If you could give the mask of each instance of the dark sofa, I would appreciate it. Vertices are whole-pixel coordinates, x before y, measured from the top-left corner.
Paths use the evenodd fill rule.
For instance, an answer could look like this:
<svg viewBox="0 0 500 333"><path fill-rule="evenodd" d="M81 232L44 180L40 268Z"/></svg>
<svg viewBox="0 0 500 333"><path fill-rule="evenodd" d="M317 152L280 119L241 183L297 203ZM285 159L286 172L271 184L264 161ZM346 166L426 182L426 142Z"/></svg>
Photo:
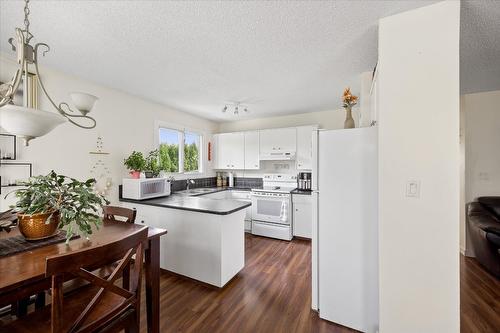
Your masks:
<svg viewBox="0 0 500 333"><path fill-rule="evenodd" d="M479 263L483 266L491 273L498 278L500 278L500 197L479 197L476 202L469 203L467 209L467 233L475 256Z"/></svg>

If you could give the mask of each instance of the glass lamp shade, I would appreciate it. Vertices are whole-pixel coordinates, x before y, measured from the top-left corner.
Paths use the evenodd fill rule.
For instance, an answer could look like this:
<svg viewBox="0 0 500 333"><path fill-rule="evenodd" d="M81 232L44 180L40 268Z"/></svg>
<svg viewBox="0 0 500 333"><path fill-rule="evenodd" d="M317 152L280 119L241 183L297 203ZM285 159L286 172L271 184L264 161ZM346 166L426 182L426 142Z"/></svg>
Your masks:
<svg viewBox="0 0 500 333"><path fill-rule="evenodd" d="M76 108L84 115L91 111L95 103L98 99L99 98L95 96L90 94L79 92L74 92L69 94Z"/></svg>
<svg viewBox="0 0 500 333"><path fill-rule="evenodd" d="M65 117L59 114L30 108L13 105L6 105L0 108L0 126L6 131L25 140L25 145L28 146L30 140L44 135L48 133L58 126L66 121Z"/></svg>

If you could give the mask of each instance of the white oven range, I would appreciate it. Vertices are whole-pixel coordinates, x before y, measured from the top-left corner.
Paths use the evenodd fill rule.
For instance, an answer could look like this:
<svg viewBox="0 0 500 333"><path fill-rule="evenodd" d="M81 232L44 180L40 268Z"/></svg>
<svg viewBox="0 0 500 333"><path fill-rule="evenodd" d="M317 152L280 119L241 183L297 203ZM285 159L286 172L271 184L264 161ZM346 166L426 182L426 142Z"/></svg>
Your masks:
<svg viewBox="0 0 500 333"><path fill-rule="evenodd" d="M290 192L296 188L296 175L278 174L265 174L263 180L263 189L252 189L252 234L286 240L291 240L293 236L292 229L291 198Z"/></svg>

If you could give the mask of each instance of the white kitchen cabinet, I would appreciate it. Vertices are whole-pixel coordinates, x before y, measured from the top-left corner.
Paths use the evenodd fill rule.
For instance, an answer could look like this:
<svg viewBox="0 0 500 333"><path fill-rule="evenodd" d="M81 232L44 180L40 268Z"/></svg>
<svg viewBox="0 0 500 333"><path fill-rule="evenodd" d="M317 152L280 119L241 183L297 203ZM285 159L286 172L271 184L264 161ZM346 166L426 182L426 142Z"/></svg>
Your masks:
<svg viewBox="0 0 500 333"><path fill-rule="evenodd" d="M307 238L311 239L312 233L312 195L293 194L292 196L293 216L293 235L298 237Z"/></svg>
<svg viewBox="0 0 500 333"><path fill-rule="evenodd" d="M297 128L297 141L296 162L296 166L297 170L312 170L312 138L313 132L318 126L302 126Z"/></svg>
<svg viewBox="0 0 500 333"><path fill-rule="evenodd" d="M290 128L268 129L260 131L260 153L266 153L274 151L289 151L296 152L296 127Z"/></svg>
<svg viewBox="0 0 500 333"><path fill-rule="evenodd" d="M233 133L228 133L216 134L217 140L217 164L217 169L244 169L245 156L244 151L245 141L245 137L243 132L237 132Z"/></svg>
<svg viewBox="0 0 500 333"><path fill-rule="evenodd" d="M243 201L251 203L251 192L249 191L242 191L232 190L230 191L230 195L229 197L234 200ZM252 218L252 208L251 206L246 208L245 213L245 222L251 222ZM247 228L247 223L245 223L246 228L244 229L248 230L251 228Z"/></svg>
<svg viewBox="0 0 500 333"><path fill-rule="evenodd" d="M259 169L260 167L259 148L259 131L249 131L244 133L244 170Z"/></svg>

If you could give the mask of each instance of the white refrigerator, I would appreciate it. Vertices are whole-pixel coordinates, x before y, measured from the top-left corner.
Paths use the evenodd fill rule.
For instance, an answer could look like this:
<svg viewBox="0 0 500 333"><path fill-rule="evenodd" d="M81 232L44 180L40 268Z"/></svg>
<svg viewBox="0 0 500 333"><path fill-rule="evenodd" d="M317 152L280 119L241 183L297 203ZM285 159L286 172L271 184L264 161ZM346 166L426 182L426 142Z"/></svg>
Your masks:
<svg viewBox="0 0 500 333"><path fill-rule="evenodd" d="M318 311L321 318L364 332L376 332L378 328L378 191L377 127L335 130L319 130L313 133L313 229L313 265L312 270L313 284L312 307Z"/></svg>

